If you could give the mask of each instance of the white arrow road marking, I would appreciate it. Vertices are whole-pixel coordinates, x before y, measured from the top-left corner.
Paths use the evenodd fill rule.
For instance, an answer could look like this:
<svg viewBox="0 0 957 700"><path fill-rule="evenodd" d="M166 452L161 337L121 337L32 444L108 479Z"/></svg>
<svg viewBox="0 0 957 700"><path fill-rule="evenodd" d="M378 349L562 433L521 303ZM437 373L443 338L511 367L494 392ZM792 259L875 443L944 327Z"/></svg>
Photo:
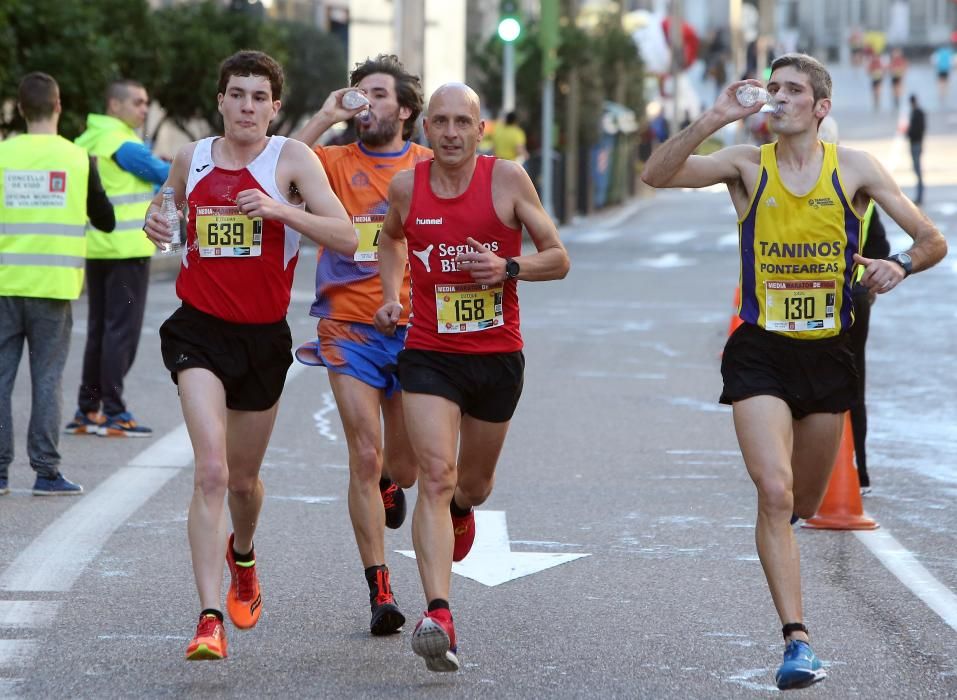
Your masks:
<svg viewBox="0 0 957 700"><path fill-rule="evenodd" d="M491 587L591 555L584 553L537 553L511 552L508 535L505 511L484 511L475 511L476 527L476 537L472 548L465 560L453 564L452 572ZM415 559L414 551L396 551L400 554Z"/></svg>

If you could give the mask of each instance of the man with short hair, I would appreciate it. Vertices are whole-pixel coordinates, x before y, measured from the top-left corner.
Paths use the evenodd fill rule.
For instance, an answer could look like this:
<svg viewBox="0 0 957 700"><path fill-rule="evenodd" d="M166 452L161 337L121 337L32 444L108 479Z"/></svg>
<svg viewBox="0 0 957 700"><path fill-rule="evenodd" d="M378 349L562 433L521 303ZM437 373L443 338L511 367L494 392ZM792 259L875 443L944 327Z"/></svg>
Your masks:
<svg viewBox="0 0 957 700"><path fill-rule="evenodd" d="M824 497L841 438L845 413L856 399L858 378L849 339L853 316L852 290L856 265L865 267L860 283L879 294L890 292L910 274L930 268L946 254L947 245L939 231L902 193L890 174L870 154L818 140L818 126L831 110L831 78L825 67L810 55L787 54L774 60L767 88L781 109L769 116L778 141L761 147L740 144L706 156L693 155L697 147L718 129L758 111L762 104L742 108L735 96L736 90L752 80L733 83L718 97L713 107L654 152L641 176L652 187L704 187L725 183L738 214L741 266L740 326L729 338L722 357L723 392L719 401L732 405L734 424L745 465L757 489L756 544L787 647L775 680L780 689L804 688L825 678L824 666L811 649L803 614L799 554L792 523L815 514ZM865 213L872 199L915 240L910 250L881 260L860 256Z"/></svg>
<svg viewBox="0 0 957 700"><path fill-rule="evenodd" d="M62 405L62 377L70 344L72 325L71 301L80 297L87 246L86 219L105 233L115 228L115 215L98 177L95 159L57 134L61 107L58 83L48 74L36 72L26 75L19 84L17 107L27 124L27 132L0 142L0 496L9 493L8 468L14 457L11 398L25 340L28 344L32 389L31 413L27 437L27 453L36 477L32 493L37 496L82 494L83 487L68 480L59 470L58 440Z"/></svg>
<svg viewBox="0 0 957 700"><path fill-rule="evenodd" d="M155 157L135 132L143 126L150 105L144 85L132 80L117 80L109 85L105 95L106 114L88 114L86 130L75 142L97 158L104 187L114 206L117 222L116 230L107 236L90 228L86 268L88 304L87 335L77 409L73 419L66 427L67 434L112 437L150 437L152 430L136 421L123 400L124 380L134 361L142 328L149 280L150 258L156 248L142 234L143 217L157 187L165 181L169 172L169 164Z"/></svg>
<svg viewBox="0 0 957 700"><path fill-rule="evenodd" d="M354 231L315 154L299 141L266 134L279 109L284 77L281 65L261 51L240 51L224 61L220 68L218 102L226 134L185 145L175 157L166 186L174 188L177 203L189 202L187 237L176 288L183 305L160 327L162 358L179 390L184 417L195 454L194 490L189 510L188 533L201 610L195 636L186 649L187 660L222 659L228 655L220 599L224 558L232 575L225 606L234 625L243 630L257 625L263 606L252 543L265 492L259 474L277 413L279 399L291 359L291 335L285 319L302 233L318 244L349 255L356 247ZM158 246L168 243L174 235L159 211L160 196L150 205L145 226L146 235ZM228 534L223 500L227 497L234 532Z"/></svg>
<svg viewBox="0 0 957 700"><path fill-rule="evenodd" d="M416 479L416 466L406 433L396 371L397 355L405 338L407 315L402 317L394 335L386 336L376 330L371 320L382 303L377 261L380 230L388 208L387 189L394 174L432 157L431 150L410 141L424 103L420 78L407 72L396 56L384 54L357 64L350 77L350 86L331 93L318 113L294 136L312 146L333 124L352 118L359 138L356 144L315 147L333 187L353 221L358 242L356 253L346 256L327 248L320 249L316 272L316 299L310 313L318 319L317 340L300 347L295 356L303 363L326 366L348 445L350 474L348 493L349 512L369 591L371 611L370 631L376 636L397 632L405 621L392 592L390 572L385 562L384 525L395 530L404 522L406 508L403 488L409 488ZM341 101L349 90L359 90L369 101L369 105L348 110ZM401 286L400 301L408 307L408 272Z"/></svg>
<svg viewBox="0 0 957 700"><path fill-rule="evenodd" d="M476 534L473 507L482 504L491 494L496 465L524 383L523 343L520 331L517 280L542 281L564 278L570 263L553 221L547 215L525 170L514 162L476 154L484 129L478 95L464 83L449 83L438 88L430 100L424 126L435 157L395 176L389 188L389 208L380 238L379 261L384 301L374 320L381 332L392 333L405 312L400 295L405 268L410 266L412 321L398 362L407 431L419 466L419 484L411 534L428 607L412 634L412 647L432 671L458 671L457 643L449 602L451 564L467 556ZM522 254L523 227L527 230L537 252Z"/></svg>

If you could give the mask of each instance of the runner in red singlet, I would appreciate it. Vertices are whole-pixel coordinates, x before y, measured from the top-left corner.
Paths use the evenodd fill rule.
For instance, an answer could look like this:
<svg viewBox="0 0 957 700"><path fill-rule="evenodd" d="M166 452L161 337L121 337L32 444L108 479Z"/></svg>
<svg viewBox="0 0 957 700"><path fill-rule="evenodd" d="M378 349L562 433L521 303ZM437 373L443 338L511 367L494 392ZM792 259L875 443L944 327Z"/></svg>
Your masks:
<svg viewBox="0 0 957 700"><path fill-rule="evenodd" d="M390 334L404 313L399 294L405 265L411 268L411 319L404 350L399 354L399 376L408 433L419 465L419 494L413 516L413 541L428 608L412 634L412 647L432 671L458 671L457 644L449 603L451 564L465 558L476 536L473 508L490 496L496 464L523 386L524 365L516 282L562 279L569 269L568 256L525 171L516 163L476 154L484 129L478 96L466 85L454 83L441 86L430 99L425 127L435 158L393 178L389 192L390 207L380 236L379 261L384 303L375 316L376 327ZM522 254L522 226L526 228L538 252Z"/></svg>
<svg viewBox="0 0 957 700"><path fill-rule="evenodd" d="M263 605L255 564L253 538L265 491L258 474L275 420L279 398L291 359L291 335L285 320L301 234L330 249L349 255L356 249L355 234L342 206L331 190L318 158L301 142L267 135L267 128L279 111L283 80L282 67L266 54L243 50L224 61L220 69L218 101L226 136L193 142L178 152L165 185L175 189L177 203L189 202L189 220L176 292L184 304L160 328L163 359L179 389L180 399L195 458L194 490L189 510L188 533L201 611L196 633L186 650L186 659L222 659L228 654L220 602L224 557L230 569L231 581L225 603L234 626L245 630L257 624ZM149 208L144 231L157 246L172 240L169 228L159 213L159 196ZM234 532L228 535L224 504L227 497Z"/></svg>
<svg viewBox="0 0 957 700"><path fill-rule="evenodd" d="M415 481L417 469L404 424L396 370L397 356L405 337L406 316L400 319L395 335L386 337L372 326L372 318L382 303L377 258L379 233L388 207L388 188L393 175L433 156L431 150L410 141L424 101L419 77L408 73L395 56L381 55L357 65L350 77L351 87L333 91L313 118L294 137L313 145L333 124L355 117L361 109L345 109L341 99L346 92L358 88L370 101L368 118L355 118L359 142L347 145L316 146L333 188L353 219L358 245L354 254L344 255L332 249L320 249L316 273L316 299L310 314L318 318L318 340L301 346L295 355L302 363L326 366L348 445L350 474L348 493L349 513L369 589L371 612L370 630L375 636L396 633L406 621L392 593L390 572L385 563L384 525L396 530L404 521L406 510L404 492ZM400 299L407 305L409 275L405 274Z"/></svg>

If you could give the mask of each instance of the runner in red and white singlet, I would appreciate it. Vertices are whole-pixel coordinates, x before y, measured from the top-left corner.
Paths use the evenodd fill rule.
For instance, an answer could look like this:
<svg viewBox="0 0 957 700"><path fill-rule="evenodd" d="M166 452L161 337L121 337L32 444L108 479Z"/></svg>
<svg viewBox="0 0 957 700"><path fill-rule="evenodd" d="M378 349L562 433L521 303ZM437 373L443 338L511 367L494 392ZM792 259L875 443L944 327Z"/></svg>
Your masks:
<svg viewBox="0 0 957 700"><path fill-rule="evenodd" d="M398 362L407 430L419 465L419 490L413 518L413 541L428 608L412 633L412 647L432 671L458 671L457 641L449 605L451 564L466 557L476 535L473 507L484 502L491 492L495 468L514 411L523 388L524 370L516 281L542 281L563 278L569 267L567 254L526 173L519 164L475 154L484 130L478 96L467 86L456 83L439 87L429 102L425 127L435 158L393 178L389 194L390 205L380 238L379 261L384 303L376 315L376 325L382 332L391 333L403 313L399 293L406 263L411 274L411 326ZM537 252L521 254L521 227L526 227Z"/></svg>
<svg viewBox="0 0 957 700"><path fill-rule="evenodd" d="M220 68L218 103L226 135L189 144L176 155L165 186L174 189L176 203L189 202L188 236L176 289L184 304L160 327L161 347L165 365L178 385L184 417L194 450L194 488L188 516L188 533L201 612L195 634L185 651L187 660L222 659L228 655L222 607L223 552L231 575L225 606L235 627L245 629L257 625L263 606L252 542L265 494L259 472L277 414L278 401L291 360L291 336L285 317L301 235L347 255L357 248L353 229L315 154L301 142L266 136L268 127L279 111L283 80L282 66L259 51L240 51L224 61ZM156 197L148 211L144 232L158 247L170 241L173 233L159 212L161 197ZM233 533L228 533L226 511L227 492Z"/></svg>

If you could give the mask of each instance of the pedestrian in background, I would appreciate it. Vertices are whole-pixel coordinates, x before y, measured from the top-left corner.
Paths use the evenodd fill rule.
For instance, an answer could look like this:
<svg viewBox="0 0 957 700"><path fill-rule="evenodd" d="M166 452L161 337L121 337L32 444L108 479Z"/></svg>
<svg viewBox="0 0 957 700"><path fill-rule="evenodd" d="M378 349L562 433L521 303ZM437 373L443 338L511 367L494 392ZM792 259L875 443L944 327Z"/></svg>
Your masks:
<svg viewBox="0 0 957 700"><path fill-rule="evenodd" d="M876 51L871 54L868 64L868 73L871 83L873 106L874 111L880 111L881 93L881 87L883 82L885 69L882 55Z"/></svg>
<svg viewBox="0 0 957 700"><path fill-rule="evenodd" d="M877 294L859 282L865 270L858 268L852 291L854 322L850 331L850 343L859 377L856 397L850 408L850 413L856 466L862 495L871 491L866 454L867 414L865 387L866 354L865 349L868 336L871 307L876 300ZM883 259L890 255L890 246L875 204L873 200L867 206L863 219L862 255L866 258ZM837 144L839 135L836 121L829 115L822 120L818 130L819 138L824 142Z"/></svg>
<svg viewBox="0 0 957 700"><path fill-rule="evenodd" d="M910 116L906 132L910 145L913 167L917 181L914 203L920 206L923 200L923 183L921 157L923 141L926 129L926 118L924 110L920 107L916 94L911 94L909 99L911 108Z"/></svg>
<svg viewBox="0 0 957 700"><path fill-rule="evenodd" d="M888 65L888 70L890 77L894 110L899 110L904 78L908 68L908 62L900 48L894 48L891 53Z"/></svg>
<svg viewBox="0 0 957 700"><path fill-rule="evenodd" d="M502 159L515 161L522 163L527 159L526 140L526 135L524 131L518 124L516 112L512 111L505 116L504 124L497 125L492 135L492 142L494 157Z"/></svg>
<svg viewBox="0 0 957 700"><path fill-rule="evenodd" d="M82 291L87 243L87 220L106 233L115 227L114 211L100 183L95 160L82 149L57 135L61 107L58 82L45 73L34 72L25 76L18 86L17 109L26 122L28 132L0 142L0 225L4 246L0 261L0 496L9 493L8 468L14 457L11 398L24 344L28 343L32 393L31 411L27 437L29 463L36 473L33 495L74 495L82 493L83 487L70 481L58 470L61 460L58 445L62 405L62 377L69 349L72 327L72 303Z"/></svg>
<svg viewBox="0 0 957 700"><path fill-rule="evenodd" d="M142 84L132 80L119 80L110 84L105 94L105 114L88 114L86 130L75 142L97 158L103 185L114 206L117 220L116 230L107 236L90 228L86 264L88 307L87 334L77 408L73 420L65 427L68 434L110 437L150 437L153 430L136 422L123 400L124 380L134 361L142 329L149 281L150 259L156 247L143 235L142 226L147 208L158 186L166 181L170 164L155 157L134 130L143 127L149 107L147 91Z"/></svg>
<svg viewBox="0 0 957 700"><path fill-rule="evenodd" d="M949 83L949 76L952 68L953 60L953 50L950 44L945 44L937 49L932 55L931 59L937 72L938 88L938 108L942 110L946 108L948 99Z"/></svg>

